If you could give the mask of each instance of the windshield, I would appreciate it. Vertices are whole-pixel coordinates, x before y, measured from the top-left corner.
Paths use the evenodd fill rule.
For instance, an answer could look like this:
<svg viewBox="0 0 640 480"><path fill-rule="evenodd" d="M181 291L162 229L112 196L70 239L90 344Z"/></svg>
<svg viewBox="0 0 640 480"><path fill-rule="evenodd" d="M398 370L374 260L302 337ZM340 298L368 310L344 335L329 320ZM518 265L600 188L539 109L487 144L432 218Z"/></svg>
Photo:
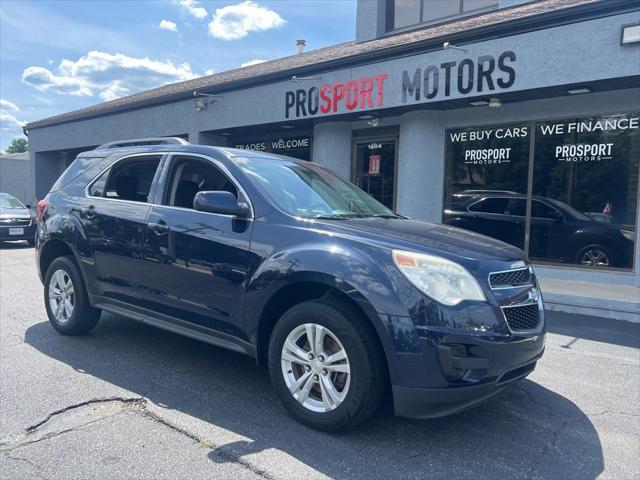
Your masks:
<svg viewBox="0 0 640 480"><path fill-rule="evenodd" d="M355 186L324 169L312 164L304 165L296 163L266 158L245 158L238 163L245 172L274 202L279 208L292 215L310 218L347 218L372 216L395 217L392 211Z"/></svg>
<svg viewBox="0 0 640 480"><path fill-rule="evenodd" d="M0 208L7 209L22 209L26 208L21 202L14 197L7 195L0 195Z"/></svg>

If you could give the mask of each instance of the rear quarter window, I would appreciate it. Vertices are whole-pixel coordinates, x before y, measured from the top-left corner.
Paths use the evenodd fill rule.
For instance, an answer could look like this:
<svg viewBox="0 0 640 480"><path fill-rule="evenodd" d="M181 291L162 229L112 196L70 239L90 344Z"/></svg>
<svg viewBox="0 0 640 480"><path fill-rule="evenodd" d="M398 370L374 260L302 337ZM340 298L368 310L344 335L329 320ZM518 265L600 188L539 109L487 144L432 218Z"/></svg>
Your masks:
<svg viewBox="0 0 640 480"><path fill-rule="evenodd" d="M67 185L94 165L101 163L104 159L104 157L77 157L67 168L53 185L50 190L52 192L59 190Z"/></svg>

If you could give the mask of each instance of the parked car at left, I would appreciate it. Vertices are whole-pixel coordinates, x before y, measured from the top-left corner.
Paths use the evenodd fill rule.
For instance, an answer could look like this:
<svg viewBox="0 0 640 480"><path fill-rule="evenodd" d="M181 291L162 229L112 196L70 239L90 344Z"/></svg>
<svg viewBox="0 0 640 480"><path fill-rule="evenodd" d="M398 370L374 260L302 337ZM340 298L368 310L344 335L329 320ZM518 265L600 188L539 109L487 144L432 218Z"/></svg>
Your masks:
<svg viewBox="0 0 640 480"><path fill-rule="evenodd" d="M30 246L35 246L35 215L30 205L25 205L16 198L9 194L5 193L0 193L0 241L11 241L26 240Z"/></svg>

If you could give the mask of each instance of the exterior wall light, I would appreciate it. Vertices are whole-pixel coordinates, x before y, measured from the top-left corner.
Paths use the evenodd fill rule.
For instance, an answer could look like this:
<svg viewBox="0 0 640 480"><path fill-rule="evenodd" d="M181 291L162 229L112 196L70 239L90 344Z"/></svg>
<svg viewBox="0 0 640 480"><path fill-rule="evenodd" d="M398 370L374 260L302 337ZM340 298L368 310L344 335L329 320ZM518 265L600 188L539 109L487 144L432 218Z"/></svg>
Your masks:
<svg viewBox="0 0 640 480"><path fill-rule="evenodd" d="M198 92L199 91L193 91L194 101L194 106L197 112L203 111L207 106L207 105L212 103L219 99L223 98L221 95L217 95ZM201 97L210 97L211 99L210 101L206 101Z"/></svg>
<svg viewBox="0 0 640 480"><path fill-rule="evenodd" d="M502 102L501 102L500 98L496 97L491 97L493 98L490 98L488 106L492 108L498 108L502 106Z"/></svg>
<svg viewBox="0 0 640 480"><path fill-rule="evenodd" d="M631 44L640 43L640 24L633 24L631 25L627 25L622 27L621 41L621 45L627 45Z"/></svg>
<svg viewBox="0 0 640 480"><path fill-rule="evenodd" d="M479 101L474 101L470 102L470 105L473 106L485 106L489 105L489 101L485 100L477 100Z"/></svg>

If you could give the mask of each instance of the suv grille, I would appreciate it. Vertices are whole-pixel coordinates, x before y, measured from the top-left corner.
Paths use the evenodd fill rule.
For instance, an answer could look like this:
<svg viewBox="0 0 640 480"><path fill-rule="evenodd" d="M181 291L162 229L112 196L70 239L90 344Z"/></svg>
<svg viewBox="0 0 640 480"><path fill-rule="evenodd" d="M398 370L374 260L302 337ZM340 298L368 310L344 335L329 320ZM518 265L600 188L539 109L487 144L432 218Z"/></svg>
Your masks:
<svg viewBox="0 0 640 480"><path fill-rule="evenodd" d="M507 322L512 331L516 331L533 330L537 328L540 322L540 317L538 305L537 303L527 304L529 305L502 308Z"/></svg>
<svg viewBox="0 0 640 480"><path fill-rule="evenodd" d="M8 219L1 219L0 222L0 226L29 226L32 220L28 219L20 219L10 218Z"/></svg>
<svg viewBox="0 0 640 480"><path fill-rule="evenodd" d="M496 288L508 286L517 286L530 284L531 278L530 272L528 268L523 269L493 273L489 275L489 280L491 288Z"/></svg>

